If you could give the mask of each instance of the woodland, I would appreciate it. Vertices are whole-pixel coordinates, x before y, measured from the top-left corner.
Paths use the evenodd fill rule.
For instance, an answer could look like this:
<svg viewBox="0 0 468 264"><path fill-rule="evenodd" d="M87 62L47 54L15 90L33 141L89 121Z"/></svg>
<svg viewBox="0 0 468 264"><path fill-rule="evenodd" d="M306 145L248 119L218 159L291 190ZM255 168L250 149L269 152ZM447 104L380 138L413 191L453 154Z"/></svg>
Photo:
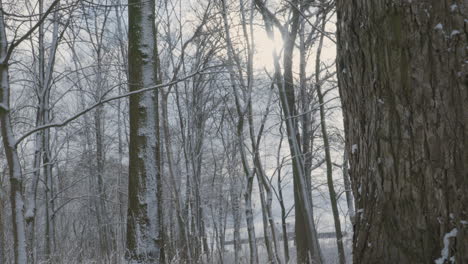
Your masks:
<svg viewBox="0 0 468 264"><path fill-rule="evenodd" d="M65 0L0 0L0 264L125 264L285 264L468 263L468 4L466 0Z"/></svg>

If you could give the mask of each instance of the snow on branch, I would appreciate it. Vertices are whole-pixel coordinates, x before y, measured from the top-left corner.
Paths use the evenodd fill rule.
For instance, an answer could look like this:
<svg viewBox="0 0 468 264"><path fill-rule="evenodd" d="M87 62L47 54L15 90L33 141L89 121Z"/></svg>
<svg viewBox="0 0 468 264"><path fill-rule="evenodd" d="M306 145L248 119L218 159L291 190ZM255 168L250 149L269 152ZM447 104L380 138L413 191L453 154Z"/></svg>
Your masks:
<svg viewBox="0 0 468 264"><path fill-rule="evenodd" d="M79 112L65 120L61 122L48 124L47 125L39 126L27 132L18 139L15 143L15 148L25 139L31 135L39 131L50 128L57 127L62 127L68 124L83 115L97 107L103 104L116 100L131 96L132 95L138 94L157 89L174 85L180 82L184 81L193 77L200 74L210 74L214 72L203 72L208 68L205 68L192 73L182 78L163 84L161 84L141 89L112 97L108 98L101 97L100 99L93 104L87 108Z"/></svg>

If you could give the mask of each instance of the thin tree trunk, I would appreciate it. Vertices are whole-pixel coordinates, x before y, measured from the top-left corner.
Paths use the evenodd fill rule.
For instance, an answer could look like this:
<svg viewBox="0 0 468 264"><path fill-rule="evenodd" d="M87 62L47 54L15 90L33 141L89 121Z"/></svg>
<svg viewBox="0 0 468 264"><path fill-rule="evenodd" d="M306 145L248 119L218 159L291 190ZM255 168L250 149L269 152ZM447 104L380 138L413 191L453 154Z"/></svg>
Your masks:
<svg viewBox="0 0 468 264"><path fill-rule="evenodd" d="M169 128L168 118L168 103L167 103L169 92L162 92L161 101L162 118L162 122L164 138L164 144L166 152L166 156L169 170L170 183L173 189L173 194L177 217L178 221L179 232L181 233L181 238L179 242L182 247L178 249L182 251L182 260L189 264L192 263L192 257L190 249L190 240L188 232L186 228L186 220L184 217L181 204L182 204L182 199L180 189L175 175L175 171L173 159L172 142L171 136Z"/></svg>
<svg viewBox="0 0 468 264"><path fill-rule="evenodd" d="M253 212L251 197L253 181L253 175L248 178L246 193L244 195L246 211L246 217L248 236L250 252L250 263L252 264L259 263L258 259L258 255L256 241Z"/></svg>
<svg viewBox="0 0 468 264"><path fill-rule="evenodd" d="M286 125L289 147L292 158L293 179L296 221L295 229L296 237L296 244L298 263L307 263L311 261L317 263L322 263L322 259L313 217L313 208L310 197L310 191L306 180L304 159L300 144L300 137L297 119L297 114L295 102L293 70L293 61L292 61L295 42L299 28L300 14L297 9L292 9L292 17L288 26L289 30L282 28L282 35L284 44L283 65L283 75L281 75L281 70L278 57L274 50L275 81L279 91L281 105ZM272 27L275 19L272 14L261 0L255 0L256 5L263 16L268 36L272 39L274 38ZM298 1L294 1L290 4L297 6Z"/></svg>
<svg viewBox="0 0 468 264"><path fill-rule="evenodd" d="M241 222L240 207L240 201L239 197L234 188L233 184L231 182L231 190L230 194L231 198L231 202L233 218L234 232L233 236L234 242L234 256L235 263L239 263L240 259L239 255L240 255L241 251L240 236L240 226ZM224 244L224 240L222 243Z"/></svg>
<svg viewBox="0 0 468 264"><path fill-rule="evenodd" d="M53 26L52 41L48 60L45 59L44 28L42 22L39 26L38 69L38 81L36 84L38 99L36 118L36 126L40 126L46 124L50 110L49 101L52 75L55 63L55 56L59 41L60 36L58 30L58 12L54 10L54 21ZM30 184L27 188L27 200L25 218L26 222L27 236L28 257L32 264L36 262L35 232L36 208L37 191L40 178L41 162L45 157L45 144L44 140L48 129L37 132L35 139L35 147L32 179ZM39 13L42 18L43 15L43 1L39 1Z"/></svg>
<svg viewBox="0 0 468 264"><path fill-rule="evenodd" d="M325 108L324 97L322 91L320 76L321 66L320 68L321 60L321 53L323 44L324 34L322 33L320 37L318 46L317 51L315 69L315 86L319 102L320 117L322 136L324 146L326 165L327 181L329 192L329 196L334 220L336 239L339 261L340 264L346 264L343 242L343 237L341 229L340 216L339 216L337 196L334 188L333 175L333 166L331 158L329 138L327 130L326 118L325 113ZM326 19L326 15L324 12L322 21L321 30L323 32L325 31Z"/></svg>
<svg viewBox="0 0 468 264"><path fill-rule="evenodd" d="M10 182L10 196L12 215L12 227L14 242L14 255L16 264L26 264L28 261L27 257L24 212L24 205L22 191L23 186L22 179L22 172L18 154L15 144L16 144L12 128L10 116L10 94L9 71L9 63L7 54L8 44L2 3L0 2L0 86L0 126L5 154L9 170Z"/></svg>
<svg viewBox="0 0 468 264"><path fill-rule="evenodd" d="M232 66L228 66L231 85L234 91L236 108L238 118L237 123L236 134L239 146L242 165L246 179L247 187L244 195L247 227L249 240L250 256L250 264L259 263L258 253L257 249L255 231L252 202L252 192L254 176L254 172L249 167L245 151L243 129L244 131L244 116L245 110L241 107L237 84L236 83L236 76L232 65L234 64L234 55L233 46L229 30L229 25L227 17L227 10L226 1L222 0L222 13L224 25L224 31L226 35L226 39L228 46L228 63ZM243 82L242 77L238 81Z"/></svg>
<svg viewBox="0 0 468 264"><path fill-rule="evenodd" d="M124 127L125 120L124 122L125 117L122 117L122 108L123 108L121 100L117 100L117 114L118 136L118 157L119 165L118 182L118 186L119 216L119 242L117 248L119 260L121 260L120 254L124 250L125 246L125 223L124 188L125 188L124 184L123 163L122 163L124 155L123 147L124 145L123 137L122 126ZM122 19L120 14L121 10L121 5L116 5L115 10L117 25L117 30L119 43L120 57L122 61L124 68L125 75L123 78L119 74L119 82L123 83L124 78L126 81L128 78L128 65L125 51L126 47L124 41ZM122 85L119 85L118 90L119 95L122 94ZM118 3L122 2L119 0Z"/></svg>
<svg viewBox="0 0 468 264"><path fill-rule="evenodd" d="M259 190L262 216L264 237L265 249L266 247L268 258L268 263L276 263L276 259L275 259L271 243L270 237L270 233L268 228L269 224L268 225L268 220L265 195L264 187L262 183L258 179L258 186Z"/></svg>
<svg viewBox="0 0 468 264"><path fill-rule="evenodd" d="M354 226L355 218L355 210L353 197L349 175L348 166L348 153L345 147L343 158L343 163L342 168L344 184L347 203L348 208L348 212L350 219L351 222Z"/></svg>
<svg viewBox="0 0 468 264"><path fill-rule="evenodd" d="M282 235L284 255L284 259L285 259L284 263L288 264L290 259L289 246L288 241L287 220L287 214L284 200L283 195L282 177L281 175L282 171L283 161L280 161L280 156L284 136L283 129L283 123L280 123L279 131L280 137L280 141L278 145L277 154L277 178L278 198L281 210L281 217Z"/></svg>
<svg viewBox="0 0 468 264"><path fill-rule="evenodd" d="M5 237L4 218L3 213L0 213L0 263L7 263L6 261L7 253L6 255L5 241ZM4 174L5 173L1 172L0 177L0 179L2 183L0 183L0 212L5 212L5 205L4 201L6 196L4 191L3 180L5 179ZM0 154L2 158L3 158L3 154Z"/></svg>

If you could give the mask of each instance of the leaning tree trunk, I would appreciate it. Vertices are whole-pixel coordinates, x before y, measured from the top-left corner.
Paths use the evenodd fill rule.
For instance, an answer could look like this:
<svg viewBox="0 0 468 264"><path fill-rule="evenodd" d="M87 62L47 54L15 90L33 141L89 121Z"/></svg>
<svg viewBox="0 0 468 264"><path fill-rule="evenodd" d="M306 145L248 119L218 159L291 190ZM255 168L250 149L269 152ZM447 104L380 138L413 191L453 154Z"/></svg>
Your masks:
<svg viewBox="0 0 468 264"><path fill-rule="evenodd" d="M346 145L349 155L351 176L357 211L355 225L353 252L354 263L463 263L468 263L468 102L466 49L467 39L466 18L468 14L466 1L432 0L408 1L360 0L348 1L342 0L337 3L338 19L338 74L347 136Z"/></svg>
<svg viewBox="0 0 468 264"><path fill-rule="evenodd" d="M159 263L160 252L162 245L160 238L159 214L157 196L157 188L159 179L158 144L157 126L158 122L157 107L157 91L152 91L130 96L130 133L129 156L129 177L128 200L126 256L129 263ZM129 86L130 91L134 91L157 84L157 60L155 20L155 0L131 0L129 4L129 46L128 50Z"/></svg>

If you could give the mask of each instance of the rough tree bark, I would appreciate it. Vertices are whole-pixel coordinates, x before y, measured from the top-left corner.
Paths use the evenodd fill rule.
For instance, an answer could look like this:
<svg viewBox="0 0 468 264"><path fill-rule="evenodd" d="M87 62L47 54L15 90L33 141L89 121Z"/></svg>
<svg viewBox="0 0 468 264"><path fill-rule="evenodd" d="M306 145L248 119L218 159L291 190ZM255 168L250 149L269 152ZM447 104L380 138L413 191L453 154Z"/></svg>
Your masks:
<svg viewBox="0 0 468 264"><path fill-rule="evenodd" d="M128 198L126 259L131 263L159 263L160 252L162 245L160 234L157 186L159 181L158 154L159 144L157 129L159 123L158 116L157 90L131 96L130 101L129 181ZM130 91L134 91L157 84L157 57L155 15L155 0L131 0L129 4L129 46L128 50L129 84Z"/></svg>
<svg viewBox="0 0 468 264"><path fill-rule="evenodd" d="M432 0L408 1L360 0L348 1L342 0L337 2L338 22L338 73L346 134L346 146L349 154L350 172L357 210L355 225L353 252L354 263L468 263L468 103L466 47L467 43L466 18L468 14L466 1Z"/></svg>

